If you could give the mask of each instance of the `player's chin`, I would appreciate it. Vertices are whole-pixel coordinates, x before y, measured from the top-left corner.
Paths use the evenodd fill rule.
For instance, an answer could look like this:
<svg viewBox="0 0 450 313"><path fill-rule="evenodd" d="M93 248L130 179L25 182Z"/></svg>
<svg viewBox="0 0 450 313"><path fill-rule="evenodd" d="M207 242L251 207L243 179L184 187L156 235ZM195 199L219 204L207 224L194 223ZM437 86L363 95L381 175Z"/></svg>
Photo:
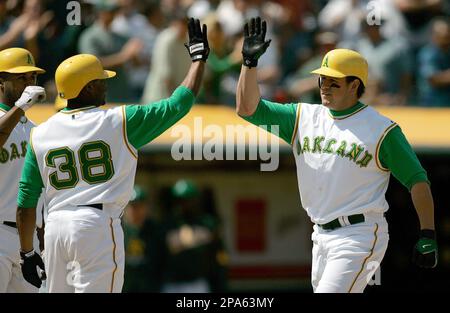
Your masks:
<svg viewBox="0 0 450 313"><path fill-rule="evenodd" d="M322 105L323 105L327 107L329 107L331 104L331 99L329 97L323 96L321 97L322 101Z"/></svg>

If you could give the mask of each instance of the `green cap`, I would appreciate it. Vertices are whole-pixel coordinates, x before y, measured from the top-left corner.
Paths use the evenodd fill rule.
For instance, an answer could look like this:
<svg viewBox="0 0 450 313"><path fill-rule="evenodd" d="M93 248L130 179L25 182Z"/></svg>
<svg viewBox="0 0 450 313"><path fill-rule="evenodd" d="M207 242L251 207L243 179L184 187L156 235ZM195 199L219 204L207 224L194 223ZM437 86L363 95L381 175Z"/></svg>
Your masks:
<svg viewBox="0 0 450 313"><path fill-rule="evenodd" d="M135 185L132 196L130 200L130 202L144 201L145 200L148 198L148 194L147 193L141 186L137 185Z"/></svg>
<svg viewBox="0 0 450 313"><path fill-rule="evenodd" d="M196 186L192 181L188 180L180 180L176 182L176 183L172 188L172 195L177 198L192 198L198 196L199 194L198 188Z"/></svg>

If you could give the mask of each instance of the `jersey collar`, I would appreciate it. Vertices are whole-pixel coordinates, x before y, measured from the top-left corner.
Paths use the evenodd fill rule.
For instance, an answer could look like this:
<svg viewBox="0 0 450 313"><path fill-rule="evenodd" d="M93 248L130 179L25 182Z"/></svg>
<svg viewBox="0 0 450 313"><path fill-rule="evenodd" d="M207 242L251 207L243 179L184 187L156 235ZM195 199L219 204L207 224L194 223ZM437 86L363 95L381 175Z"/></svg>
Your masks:
<svg viewBox="0 0 450 313"><path fill-rule="evenodd" d="M89 106L87 107L80 108L74 109L70 109L66 107L60 110L59 112L61 113L70 114L82 111L92 109L97 107L95 106Z"/></svg>
<svg viewBox="0 0 450 313"><path fill-rule="evenodd" d="M329 109L329 113L330 115L333 119L337 119L339 120L347 118L353 115L366 108L368 106L358 101L355 105L347 109L339 111L334 111L336 110Z"/></svg>
<svg viewBox="0 0 450 313"><path fill-rule="evenodd" d="M0 103L0 110L2 110L7 112L12 108L3 103Z"/></svg>

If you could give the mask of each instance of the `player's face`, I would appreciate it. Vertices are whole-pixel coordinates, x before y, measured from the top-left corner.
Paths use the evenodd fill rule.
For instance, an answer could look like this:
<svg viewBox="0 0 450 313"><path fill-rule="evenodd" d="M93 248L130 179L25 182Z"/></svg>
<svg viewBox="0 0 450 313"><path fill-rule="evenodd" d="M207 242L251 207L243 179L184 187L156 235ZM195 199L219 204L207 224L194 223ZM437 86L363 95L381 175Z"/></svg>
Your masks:
<svg viewBox="0 0 450 313"><path fill-rule="evenodd" d="M37 72L27 72L29 73L12 74L8 74L3 81L2 88L4 100L5 102L13 104L18 100L26 87L36 85L37 77Z"/></svg>
<svg viewBox="0 0 450 313"><path fill-rule="evenodd" d="M347 105L352 98L353 98L354 88L351 83L347 83L346 78L334 78L321 75L319 78L320 94L321 94L322 104L327 107L334 110L341 110L347 108Z"/></svg>

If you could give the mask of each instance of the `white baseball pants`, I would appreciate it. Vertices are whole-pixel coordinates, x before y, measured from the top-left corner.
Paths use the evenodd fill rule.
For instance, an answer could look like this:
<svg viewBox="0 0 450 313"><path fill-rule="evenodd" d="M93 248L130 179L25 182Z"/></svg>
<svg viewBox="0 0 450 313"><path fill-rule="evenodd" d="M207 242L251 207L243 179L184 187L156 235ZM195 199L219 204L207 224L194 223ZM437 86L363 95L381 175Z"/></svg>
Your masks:
<svg viewBox="0 0 450 313"><path fill-rule="evenodd" d="M48 292L69 293L77 292L102 293L119 293L122 289L124 277L124 245L123 232L119 218L112 218L103 211L95 208L87 207L78 207L60 210L49 213L45 229L45 242L44 259L47 275L47 284Z"/></svg>
<svg viewBox="0 0 450 313"><path fill-rule="evenodd" d="M18 232L16 228L0 224L0 293L37 293L38 289L26 281L23 277L20 265L20 256L19 252L20 248L20 244ZM35 235L35 250L39 252L37 239Z"/></svg>
<svg viewBox="0 0 450 313"><path fill-rule="evenodd" d="M314 231L311 238L313 242L312 257L312 267L311 280L314 292L319 293L362 293L381 263L387 249L389 237L388 232L388 225L383 215L378 214L365 214L365 222L342 227L332 230L324 230L317 225L314 225Z"/></svg>

